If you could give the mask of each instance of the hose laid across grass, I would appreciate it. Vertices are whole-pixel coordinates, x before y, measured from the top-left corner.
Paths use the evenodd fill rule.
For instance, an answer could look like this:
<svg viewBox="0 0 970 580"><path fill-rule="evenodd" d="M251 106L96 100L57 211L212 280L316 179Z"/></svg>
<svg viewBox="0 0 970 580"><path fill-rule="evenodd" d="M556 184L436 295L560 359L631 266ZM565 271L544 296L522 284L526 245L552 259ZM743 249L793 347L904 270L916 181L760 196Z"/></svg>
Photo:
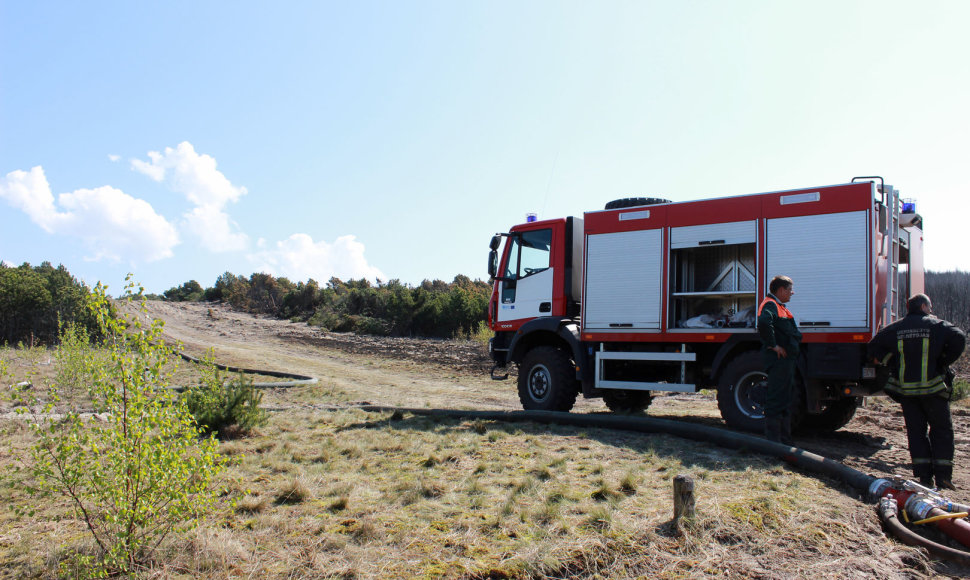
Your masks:
<svg viewBox="0 0 970 580"><path fill-rule="evenodd" d="M779 458L790 464L835 478L865 493L876 478L832 460L802 449L774 442L755 436L697 424L649 417L578 414L549 411L485 411L389 407L363 404L360 409L373 412L404 412L418 415L516 422L529 422L624 430L637 432L669 434L688 439L714 443L727 448L749 450Z"/></svg>
<svg viewBox="0 0 970 580"><path fill-rule="evenodd" d="M317 383L318 379L314 377L279 371L275 371L251 369L229 366L209 361L218 369L229 372L260 375L290 379L289 381L269 382L257 382L252 385L257 388L286 388ZM178 351L178 355L184 360L198 364L203 364L207 361L186 354L182 352Z"/></svg>
<svg viewBox="0 0 970 580"><path fill-rule="evenodd" d="M877 478L833 460L799 448L771 441L755 436L719 428L658 418L609 415L574 414L566 412L542 411L488 411L394 407L377 405L355 405L344 408L357 408L369 412L394 413L408 413L422 416L565 425L590 428L599 428L658 434L666 434L697 441L710 442L729 449L747 450L778 458L794 466L841 481L865 495ZM932 555L970 567L970 553L934 542L914 532L899 521L896 503L881 501L878 507L878 513L888 531L905 544L924 548ZM257 388L290 387L318 382L316 378L284 372L246 369L215 364L221 370L294 379L290 381L271 383L256 383ZM180 353L183 359L198 363L199 359Z"/></svg>

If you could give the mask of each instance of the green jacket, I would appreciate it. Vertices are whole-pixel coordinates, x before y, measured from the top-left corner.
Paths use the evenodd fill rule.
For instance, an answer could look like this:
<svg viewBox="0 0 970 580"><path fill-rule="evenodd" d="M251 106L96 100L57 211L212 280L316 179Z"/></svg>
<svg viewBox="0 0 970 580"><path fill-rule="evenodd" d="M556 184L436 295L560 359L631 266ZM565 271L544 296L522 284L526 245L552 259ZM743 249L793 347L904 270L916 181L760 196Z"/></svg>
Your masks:
<svg viewBox="0 0 970 580"><path fill-rule="evenodd" d="M797 356L799 352L799 344L802 338L802 334L798 329L793 315L776 297L769 293L759 307L757 319L757 327L762 343L762 350L766 351L776 346L784 348L789 358Z"/></svg>

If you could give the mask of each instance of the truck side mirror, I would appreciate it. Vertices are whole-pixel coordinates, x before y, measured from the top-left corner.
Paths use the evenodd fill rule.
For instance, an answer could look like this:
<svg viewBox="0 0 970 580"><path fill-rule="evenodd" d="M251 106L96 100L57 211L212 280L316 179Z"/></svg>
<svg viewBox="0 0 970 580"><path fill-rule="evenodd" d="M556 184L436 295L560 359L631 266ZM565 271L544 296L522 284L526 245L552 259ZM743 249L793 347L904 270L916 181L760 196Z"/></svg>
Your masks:
<svg viewBox="0 0 970 580"><path fill-rule="evenodd" d="M500 245L501 241L501 235L496 235L491 238L489 245L490 249L494 251L498 249Z"/></svg>
<svg viewBox="0 0 970 580"><path fill-rule="evenodd" d="M498 255L497 251L494 247L489 253L488 264L488 273L491 278L495 278L497 274L498 264ZM493 242L495 239L493 237Z"/></svg>

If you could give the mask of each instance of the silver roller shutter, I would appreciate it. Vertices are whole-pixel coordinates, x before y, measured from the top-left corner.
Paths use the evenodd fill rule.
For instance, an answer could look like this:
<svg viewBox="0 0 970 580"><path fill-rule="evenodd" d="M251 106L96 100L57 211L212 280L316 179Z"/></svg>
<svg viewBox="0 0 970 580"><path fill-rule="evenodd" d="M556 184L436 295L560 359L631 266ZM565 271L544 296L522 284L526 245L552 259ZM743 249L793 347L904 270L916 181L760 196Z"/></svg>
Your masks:
<svg viewBox="0 0 970 580"><path fill-rule="evenodd" d="M662 229L589 235L587 240L586 289L584 296L585 316L585 328L618 330L627 329L659 329L662 279Z"/></svg>
<svg viewBox="0 0 970 580"><path fill-rule="evenodd" d="M867 244L867 216L865 211L771 219L767 220L766 241L767 282L777 275L789 275L794 281L795 294L788 305L802 328L868 328L868 288L869 274Z"/></svg>

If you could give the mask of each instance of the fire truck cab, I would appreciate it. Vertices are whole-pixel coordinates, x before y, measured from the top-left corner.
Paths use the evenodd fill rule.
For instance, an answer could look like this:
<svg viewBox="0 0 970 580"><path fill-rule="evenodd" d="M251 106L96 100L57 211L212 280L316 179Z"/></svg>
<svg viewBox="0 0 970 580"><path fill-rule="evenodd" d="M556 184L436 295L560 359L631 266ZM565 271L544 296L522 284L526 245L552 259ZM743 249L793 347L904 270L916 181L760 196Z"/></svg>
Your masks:
<svg viewBox="0 0 970 580"><path fill-rule="evenodd" d="M881 391L874 367L865 361L865 345L879 329L897 319L908 295L923 291L922 220L912 201L901 201L898 191L878 177L863 177L846 184L675 203L655 198L631 198L610 202L605 210L586 212L584 216L526 222L491 238L488 271L494 283L487 318L495 335L490 344L494 379L506 378L508 364L518 365L518 394L523 408L568 411L578 396L603 398L613 412L641 411L649 405L653 391L689 392L716 388L719 410L730 427L761 430L766 385L755 322L757 308L775 274L793 278L795 294L788 304L803 334L803 348L798 360L796 421L804 427L835 430L850 421L862 397Z"/></svg>

